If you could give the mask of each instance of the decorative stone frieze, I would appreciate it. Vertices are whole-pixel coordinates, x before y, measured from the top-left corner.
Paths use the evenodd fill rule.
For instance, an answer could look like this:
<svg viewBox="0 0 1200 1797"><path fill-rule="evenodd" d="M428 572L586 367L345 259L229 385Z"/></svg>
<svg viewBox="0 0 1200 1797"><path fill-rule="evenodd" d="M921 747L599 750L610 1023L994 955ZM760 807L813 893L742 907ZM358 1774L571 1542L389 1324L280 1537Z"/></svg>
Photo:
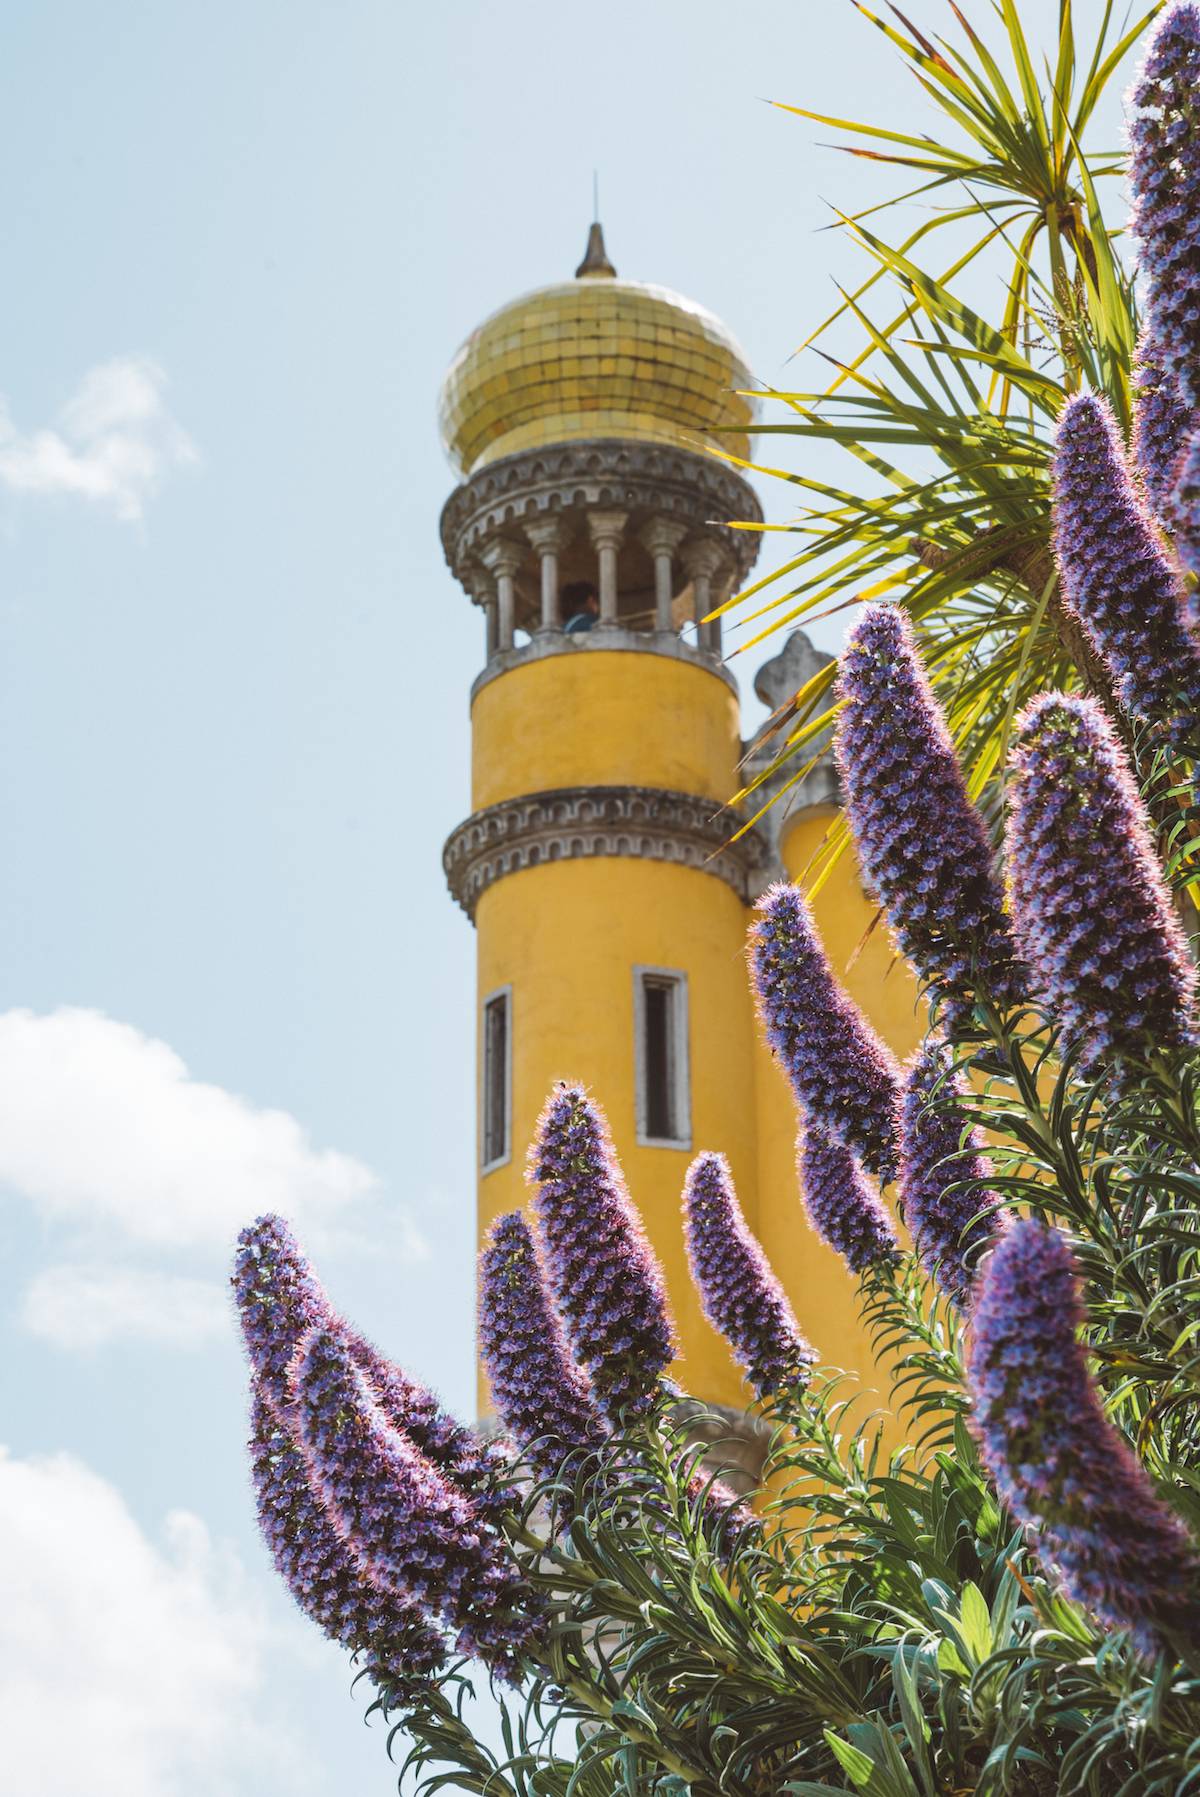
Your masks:
<svg viewBox="0 0 1200 1797"><path fill-rule="evenodd" d="M733 844L729 842L737 819L708 798L654 788L593 786L565 788L523 795L476 812L456 828L445 845L443 863L451 894L473 920L481 893L505 875L550 862L599 856L618 856L665 861L698 869L726 882L746 904L752 902L768 878L772 862L769 844L757 827Z"/></svg>
<svg viewBox="0 0 1200 1797"><path fill-rule="evenodd" d="M761 507L750 485L719 459L652 442L599 440L591 442L570 442L508 456L479 470L452 493L442 512L441 535L447 562L459 579L486 542L499 535L517 534L541 516L575 513L581 525L584 514L598 508L621 510L633 516L652 515L674 519L691 531L701 531L720 540L729 553L740 582L757 557L759 533L727 529L725 519L762 521Z"/></svg>

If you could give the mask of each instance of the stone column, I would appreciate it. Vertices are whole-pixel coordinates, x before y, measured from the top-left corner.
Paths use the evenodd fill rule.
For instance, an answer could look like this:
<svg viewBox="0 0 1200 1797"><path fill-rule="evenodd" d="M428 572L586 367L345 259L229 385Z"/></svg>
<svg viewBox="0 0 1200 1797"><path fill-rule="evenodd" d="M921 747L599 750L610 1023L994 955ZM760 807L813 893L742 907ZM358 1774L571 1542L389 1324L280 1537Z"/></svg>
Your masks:
<svg viewBox="0 0 1200 1797"><path fill-rule="evenodd" d="M598 557L599 621L600 626L615 626L618 621L617 601L618 555L623 540L628 514L622 511L606 510L593 512L588 515L589 532Z"/></svg>
<svg viewBox="0 0 1200 1797"><path fill-rule="evenodd" d="M709 603L711 607L724 604L730 595L735 574L735 563L723 547L719 552L719 562L710 587ZM718 656L722 655L722 636L723 618L713 618L708 626L709 636L707 647Z"/></svg>
<svg viewBox="0 0 1200 1797"><path fill-rule="evenodd" d="M556 631L561 628L559 593L559 556L569 537L565 520L558 515L525 523L525 534L539 556L541 601L541 630Z"/></svg>
<svg viewBox="0 0 1200 1797"><path fill-rule="evenodd" d="M653 559L655 592L655 629L660 632L672 632L674 628L671 609L673 593L673 558L686 533L687 526L667 517L653 517L643 528L640 534L641 540Z"/></svg>
<svg viewBox="0 0 1200 1797"><path fill-rule="evenodd" d="M497 649L497 618L495 588L490 574L481 566L471 565L460 573L460 580L473 602L483 610L485 617L485 662L490 662Z"/></svg>
<svg viewBox="0 0 1200 1797"><path fill-rule="evenodd" d="M719 653L720 649L720 621L715 619L711 625L703 621L713 606L712 588L725 560L724 553L718 544L710 539L701 538L685 546L683 554L684 564L694 589L694 614L698 646Z"/></svg>
<svg viewBox="0 0 1200 1797"><path fill-rule="evenodd" d="M519 545L504 539L495 539L481 547L480 558L496 580L497 652L502 653L512 649L515 617L515 578L522 560L522 552Z"/></svg>

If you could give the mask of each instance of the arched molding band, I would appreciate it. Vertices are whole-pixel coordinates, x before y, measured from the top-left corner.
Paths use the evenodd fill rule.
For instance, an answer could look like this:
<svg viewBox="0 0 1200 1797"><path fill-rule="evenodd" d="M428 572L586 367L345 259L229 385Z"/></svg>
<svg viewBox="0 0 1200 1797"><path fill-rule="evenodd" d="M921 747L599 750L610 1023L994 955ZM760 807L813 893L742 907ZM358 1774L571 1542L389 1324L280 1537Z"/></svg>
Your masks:
<svg viewBox="0 0 1200 1797"><path fill-rule="evenodd" d="M656 860L695 868L726 882L746 904L753 901L775 871L767 838L755 828L735 843L729 842L737 818L708 798L654 788L591 786L556 789L514 798L476 812L456 828L444 847L443 864L451 894L473 920L480 895L503 876L552 862L603 856Z"/></svg>
<svg viewBox="0 0 1200 1797"><path fill-rule="evenodd" d="M557 514L583 514L601 507L671 519L722 542L733 560L740 582L754 562L760 545L759 532L727 529L728 518L760 523L763 515L757 496L745 480L717 458L651 442L600 439L549 446L508 456L480 470L452 492L441 515L441 536L447 562L458 577L483 544L499 535L517 533L528 523Z"/></svg>

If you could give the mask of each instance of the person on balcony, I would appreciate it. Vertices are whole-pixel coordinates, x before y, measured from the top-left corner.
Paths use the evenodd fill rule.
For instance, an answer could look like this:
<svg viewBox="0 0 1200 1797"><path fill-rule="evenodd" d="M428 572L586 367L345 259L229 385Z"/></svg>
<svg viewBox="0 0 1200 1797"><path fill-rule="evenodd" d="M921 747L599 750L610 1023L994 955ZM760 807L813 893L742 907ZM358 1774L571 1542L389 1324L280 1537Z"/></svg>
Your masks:
<svg viewBox="0 0 1200 1797"><path fill-rule="evenodd" d="M595 627L599 616L599 599L597 589L593 583L583 580L570 583L562 590L565 634L577 634L590 631Z"/></svg>

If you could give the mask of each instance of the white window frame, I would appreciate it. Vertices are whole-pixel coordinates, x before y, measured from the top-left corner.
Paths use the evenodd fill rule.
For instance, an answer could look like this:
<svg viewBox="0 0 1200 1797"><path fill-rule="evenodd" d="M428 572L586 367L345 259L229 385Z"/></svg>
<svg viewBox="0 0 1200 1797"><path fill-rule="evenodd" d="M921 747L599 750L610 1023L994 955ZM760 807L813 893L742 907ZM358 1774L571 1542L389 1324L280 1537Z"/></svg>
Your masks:
<svg viewBox="0 0 1200 1797"><path fill-rule="evenodd" d="M513 994L511 984L505 984L483 995L480 1007L479 1099L479 1156L481 1177L510 1163L512 1155ZM504 1152L490 1161L484 1158L487 1150L488 1062L488 1013L491 1006L501 999L504 1003L506 1024L504 1062Z"/></svg>
<svg viewBox="0 0 1200 1797"><path fill-rule="evenodd" d="M683 969L638 963L633 970L636 1139L639 1146L689 1151L692 1145L692 1127L690 1081L690 1005L687 973ZM668 984L672 990L671 1007L670 1046L672 1053L669 1075L672 1087L673 1107L678 1135L668 1138L649 1135L647 1125L647 1069L645 1065L646 1010L645 996L647 980Z"/></svg>

